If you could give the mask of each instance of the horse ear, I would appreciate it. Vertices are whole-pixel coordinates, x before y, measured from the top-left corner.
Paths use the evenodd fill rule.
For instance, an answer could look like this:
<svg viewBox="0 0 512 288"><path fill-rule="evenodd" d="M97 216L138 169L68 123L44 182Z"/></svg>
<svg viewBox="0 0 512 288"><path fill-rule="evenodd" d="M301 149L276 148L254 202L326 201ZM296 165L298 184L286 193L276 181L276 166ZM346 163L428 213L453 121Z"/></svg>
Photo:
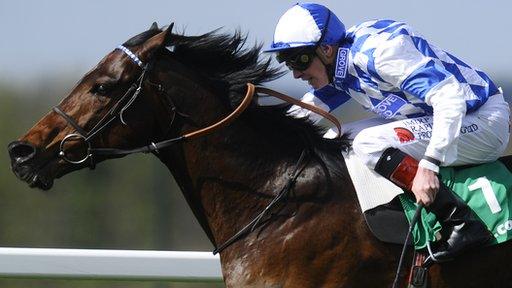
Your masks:
<svg viewBox="0 0 512 288"><path fill-rule="evenodd" d="M153 22L149 29L150 30L158 30L158 26L157 22Z"/></svg>
<svg viewBox="0 0 512 288"><path fill-rule="evenodd" d="M172 22L168 27L166 30L166 36L164 40L165 46L170 45L171 35L172 37L172 31L174 24L174 22Z"/></svg>
<svg viewBox="0 0 512 288"><path fill-rule="evenodd" d="M171 32L174 24L175 23L171 23L167 29L157 34L146 41L143 45L141 50L139 54L141 58L144 62L148 62L152 58L153 54L161 48L167 46L171 38L172 34Z"/></svg>

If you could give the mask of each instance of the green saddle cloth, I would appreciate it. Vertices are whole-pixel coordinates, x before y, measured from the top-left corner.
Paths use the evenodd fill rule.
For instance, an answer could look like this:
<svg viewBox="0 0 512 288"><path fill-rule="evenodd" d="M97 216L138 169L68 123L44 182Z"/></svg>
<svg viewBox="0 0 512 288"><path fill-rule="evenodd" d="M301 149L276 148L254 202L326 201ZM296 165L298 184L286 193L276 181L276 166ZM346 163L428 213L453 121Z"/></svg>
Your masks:
<svg viewBox="0 0 512 288"><path fill-rule="evenodd" d="M508 240L512 237L512 220L510 216L510 212L512 208L512 197L509 196L507 191L511 191L512 183L512 175L502 162L496 161L491 163L461 169L456 167L445 167L441 168L440 173L442 181L463 200L469 205L476 214L494 235L496 240L494 244L502 243ZM436 234L441 230L441 226L436 219L435 215L422 208L421 219L413 230L413 235L414 245L416 249L421 249L426 247L427 241L432 242L436 240ZM402 194L399 197L407 217L410 223L416 209L416 205L413 200L409 196Z"/></svg>

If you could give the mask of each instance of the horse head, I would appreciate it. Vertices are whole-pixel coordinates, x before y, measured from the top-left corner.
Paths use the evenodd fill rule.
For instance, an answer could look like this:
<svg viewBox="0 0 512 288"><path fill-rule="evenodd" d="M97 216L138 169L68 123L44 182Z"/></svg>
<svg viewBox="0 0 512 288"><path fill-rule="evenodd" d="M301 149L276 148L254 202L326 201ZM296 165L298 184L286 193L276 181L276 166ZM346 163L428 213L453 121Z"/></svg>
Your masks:
<svg viewBox="0 0 512 288"><path fill-rule="evenodd" d="M148 139L158 139L164 129L162 125L168 126L173 114L168 111L168 103L162 103L163 99L156 93L149 93L159 88L149 82L154 57L170 40L172 25L164 31L158 29L155 22L150 29L134 37L108 54L90 71L79 81L69 94L55 108L36 123L24 136L8 145L12 169L16 176L31 186L46 190L52 188L53 180L73 171L88 166L92 168L95 164L109 158L120 157L114 153L101 154L91 153L91 149L101 147L125 149L148 144Z"/></svg>

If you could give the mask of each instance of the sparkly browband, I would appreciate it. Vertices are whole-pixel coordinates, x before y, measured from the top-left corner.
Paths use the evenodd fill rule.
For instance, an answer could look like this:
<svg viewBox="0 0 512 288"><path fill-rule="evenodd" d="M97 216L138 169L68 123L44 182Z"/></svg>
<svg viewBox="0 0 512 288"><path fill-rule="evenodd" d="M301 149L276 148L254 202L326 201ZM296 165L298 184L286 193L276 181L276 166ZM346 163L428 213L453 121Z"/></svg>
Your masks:
<svg viewBox="0 0 512 288"><path fill-rule="evenodd" d="M116 46L118 47L116 48L121 50L129 56L139 67L144 68L144 65L142 61L133 53L127 48L122 45L118 45L120 46Z"/></svg>

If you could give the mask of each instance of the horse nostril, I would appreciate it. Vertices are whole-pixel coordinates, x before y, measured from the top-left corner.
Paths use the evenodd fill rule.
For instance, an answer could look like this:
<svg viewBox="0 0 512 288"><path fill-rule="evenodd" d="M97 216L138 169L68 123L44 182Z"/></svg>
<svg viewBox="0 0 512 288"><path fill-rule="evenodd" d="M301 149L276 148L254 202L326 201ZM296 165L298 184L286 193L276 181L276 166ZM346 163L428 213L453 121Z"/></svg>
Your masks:
<svg viewBox="0 0 512 288"><path fill-rule="evenodd" d="M16 141L12 142L8 145L8 150L11 160L15 161L19 163L25 162L31 159L35 156L36 152L36 148L31 144L26 142Z"/></svg>

